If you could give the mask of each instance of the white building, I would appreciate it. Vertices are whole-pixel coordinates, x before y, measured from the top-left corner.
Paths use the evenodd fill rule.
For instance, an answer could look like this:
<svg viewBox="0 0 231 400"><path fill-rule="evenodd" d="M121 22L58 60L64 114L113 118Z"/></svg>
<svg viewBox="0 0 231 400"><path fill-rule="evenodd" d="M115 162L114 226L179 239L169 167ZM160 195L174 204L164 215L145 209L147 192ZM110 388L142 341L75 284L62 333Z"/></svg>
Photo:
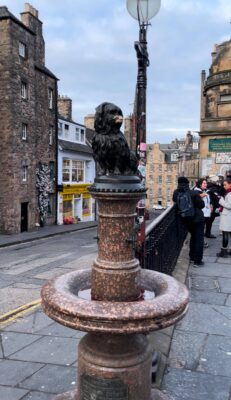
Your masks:
<svg viewBox="0 0 231 400"><path fill-rule="evenodd" d="M83 221L90 221L95 219L95 203L87 189L93 184L95 176L95 164L91 147L86 137L86 127L73 121L72 118L64 118L61 113L71 117L71 112L67 115L62 103L69 103L69 108L65 107L70 111L71 105L71 99L61 97L58 101L59 110L58 129L58 202L57 219L59 224L77 223Z"/></svg>

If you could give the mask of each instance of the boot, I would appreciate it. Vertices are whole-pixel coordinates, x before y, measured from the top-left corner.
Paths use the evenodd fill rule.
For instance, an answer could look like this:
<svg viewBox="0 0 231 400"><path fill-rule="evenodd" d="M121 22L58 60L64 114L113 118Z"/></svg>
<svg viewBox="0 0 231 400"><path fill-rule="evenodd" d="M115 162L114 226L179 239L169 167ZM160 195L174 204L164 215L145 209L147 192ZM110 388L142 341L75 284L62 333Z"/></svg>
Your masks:
<svg viewBox="0 0 231 400"><path fill-rule="evenodd" d="M218 254L217 252L217 257L228 258L228 252L226 247L226 249L222 248L221 249L221 250Z"/></svg>

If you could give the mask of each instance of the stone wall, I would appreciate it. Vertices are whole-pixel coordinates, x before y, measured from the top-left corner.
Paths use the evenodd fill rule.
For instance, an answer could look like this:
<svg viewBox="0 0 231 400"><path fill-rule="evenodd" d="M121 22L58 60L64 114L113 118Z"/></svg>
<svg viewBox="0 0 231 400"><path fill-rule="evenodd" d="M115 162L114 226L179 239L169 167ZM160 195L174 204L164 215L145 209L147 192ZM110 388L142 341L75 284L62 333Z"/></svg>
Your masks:
<svg viewBox="0 0 231 400"><path fill-rule="evenodd" d="M57 130L56 115L56 104L57 80L41 70L45 67L42 63L43 57L36 54L36 43L43 43L43 38L38 39L36 35L11 19L0 19L0 110L1 114L0 123L0 138L1 142L0 155L0 232L11 233L21 232L21 203L28 203L28 230L32 230L39 219L38 212L38 195L36 187L36 168L40 162L48 164L52 162L56 171L56 134ZM52 88L54 95L54 102L52 110L48 106L48 88ZM19 42L26 44L26 57L24 58L19 55ZM21 97L21 82L26 84L28 94L26 100ZM27 140L22 140L22 124L27 124ZM22 177L23 167L27 167L28 173L28 179L24 183ZM53 127L52 145L49 145L49 126ZM55 211L49 222L55 222ZM40 60L40 70L35 68Z"/></svg>

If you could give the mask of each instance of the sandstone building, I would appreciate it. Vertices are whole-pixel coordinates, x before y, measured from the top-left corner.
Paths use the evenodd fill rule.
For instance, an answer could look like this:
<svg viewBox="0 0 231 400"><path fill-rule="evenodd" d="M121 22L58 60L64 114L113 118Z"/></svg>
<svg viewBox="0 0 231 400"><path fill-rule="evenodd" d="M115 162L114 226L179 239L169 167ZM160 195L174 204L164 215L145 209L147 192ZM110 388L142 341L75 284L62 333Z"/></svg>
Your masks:
<svg viewBox="0 0 231 400"><path fill-rule="evenodd" d="M57 78L45 67L45 45L42 32L42 23L39 19L38 11L26 2L24 12L21 13L21 21L8 11L7 7L0 7L0 138L1 142L0 153L0 232L13 233L33 229L36 224L44 222L45 214L47 214L47 223L54 223L56 216L55 184L56 172L57 114ZM40 180L40 185L38 188L38 175Z"/></svg>
<svg viewBox="0 0 231 400"><path fill-rule="evenodd" d="M224 175L227 170L231 168L231 40L215 45L212 55L212 62L208 76L202 70L201 79L201 106L200 145L200 153L201 163L200 172L202 176L211 175Z"/></svg>
<svg viewBox="0 0 231 400"><path fill-rule="evenodd" d="M147 194L146 208L151 209L154 207L161 207L165 208L171 204L172 200L172 195L173 191L176 187L178 174L178 160L179 150L175 143L169 144L162 144L156 143L151 145L149 143L147 146L146 180Z"/></svg>

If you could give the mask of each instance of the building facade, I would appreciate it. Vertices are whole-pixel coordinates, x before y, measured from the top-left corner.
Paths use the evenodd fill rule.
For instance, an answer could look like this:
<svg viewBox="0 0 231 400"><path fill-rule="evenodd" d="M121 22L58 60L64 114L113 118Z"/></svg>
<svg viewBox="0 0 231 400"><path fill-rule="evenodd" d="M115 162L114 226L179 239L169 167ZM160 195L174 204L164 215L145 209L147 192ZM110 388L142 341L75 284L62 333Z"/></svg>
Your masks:
<svg viewBox="0 0 231 400"><path fill-rule="evenodd" d="M231 168L231 39L218 45L215 45L212 55L212 62L208 76L202 70L201 79L201 109L200 140L200 156L201 160L200 171L201 176L214 175L225 175L225 172Z"/></svg>
<svg viewBox="0 0 231 400"><path fill-rule="evenodd" d="M42 30L42 23L39 19L38 11L27 3L19 21L6 7L0 7L0 138L1 142L0 153L0 232L9 233L17 233L21 231L32 230L38 223L54 223L56 218L56 197L55 193L57 126L57 78L45 67L45 45Z"/></svg>
<svg viewBox="0 0 231 400"><path fill-rule="evenodd" d="M166 207L172 204L172 194L176 186L178 174L178 161L179 150L174 143L172 144L162 144L157 143L150 145L149 143L147 146L147 154L146 177L147 196L146 207L147 209Z"/></svg>
<svg viewBox="0 0 231 400"><path fill-rule="evenodd" d="M200 170L199 166L200 162L199 149L199 140L198 136L192 135L193 134L189 131L187 132L185 140L181 141L179 148L178 163L178 175L187 177L190 183L190 185L192 188L200 177Z"/></svg>
<svg viewBox="0 0 231 400"><path fill-rule="evenodd" d="M58 104L59 115L58 126L58 203L58 224L62 224L77 223L83 221L90 221L95 219L95 202L89 193L88 189L93 183L95 176L95 164L92 150L87 138L87 131L85 126L77 123L72 120L72 101L67 97L58 97Z"/></svg>

